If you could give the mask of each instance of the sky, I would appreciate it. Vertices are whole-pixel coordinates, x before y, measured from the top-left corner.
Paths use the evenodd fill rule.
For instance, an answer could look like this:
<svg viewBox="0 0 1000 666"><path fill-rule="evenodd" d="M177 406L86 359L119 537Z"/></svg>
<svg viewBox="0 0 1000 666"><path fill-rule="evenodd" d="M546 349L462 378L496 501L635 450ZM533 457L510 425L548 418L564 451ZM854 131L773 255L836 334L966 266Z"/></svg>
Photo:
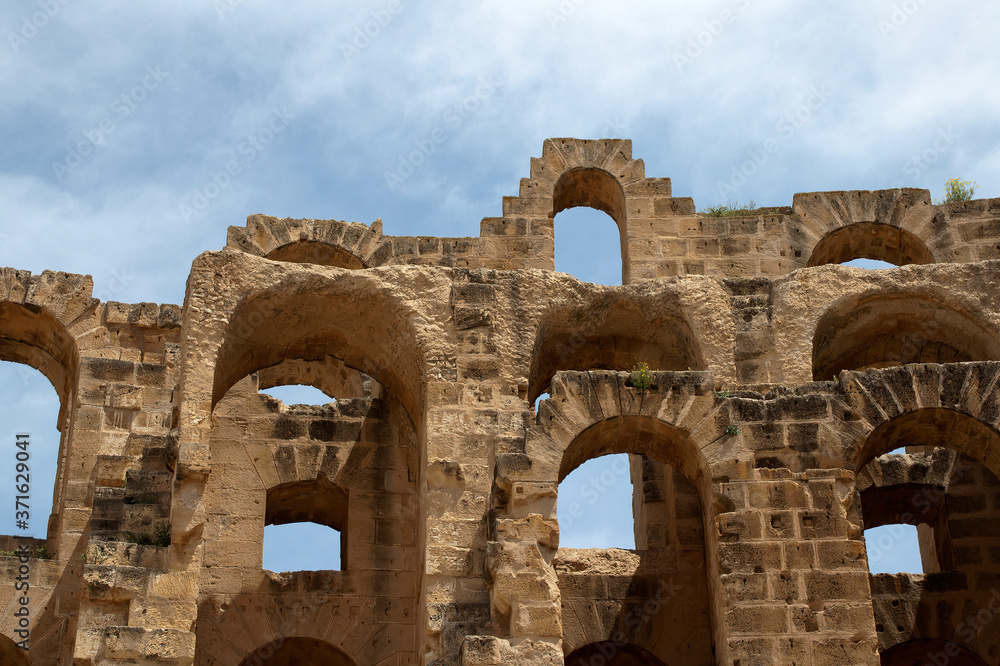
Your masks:
<svg viewBox="0 0 1000 666"><path fill-rule="evenodd" d="M827 3L756 0L605 2L594 0L523 0L417 3L406 0L268 3L256 0L118 1L11 0L0 9L0 266L92 274L97 298L106 301L182 303L189 265L200 252L224 247L228 225L243 226L249 214L370 222L381 217L386 235L477 236L481 218L500 215L501 196L514 194L546 137L629 138L649 177L671 177L675 196L691 196L699 209L729 201L788 206L796 192L914 186L939 196L948 177L977 181L977 198L1000 196L1000 92L995 40L1000 4L994 1L862 0ZM573 210L556 217L557 268L603 284L620 281L616 235L593 231ZM24 380L15 373L16 397L23 393Z"/></svg>

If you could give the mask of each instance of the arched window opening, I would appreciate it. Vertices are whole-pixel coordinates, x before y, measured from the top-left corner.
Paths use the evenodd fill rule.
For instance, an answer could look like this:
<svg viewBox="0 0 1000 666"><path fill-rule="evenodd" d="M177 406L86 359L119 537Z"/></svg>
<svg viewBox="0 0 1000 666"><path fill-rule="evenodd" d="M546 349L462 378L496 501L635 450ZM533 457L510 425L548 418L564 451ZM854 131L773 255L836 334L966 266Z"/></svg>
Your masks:
<svg viewBox="0 0 1000 666"><path fill-rule="evenodd" d="M341 548L342 533L334 528L310 522L298 522L279 525L267 525L264 530L263 569L276 572L341 570Z"/></svg>
<svg viewBox="0 0 1000 666"><path fill-rule="evenodd" d="M813 340L813 375L815 381L826 381L839 374L841 370L859 370L888 367L916 363L952 363L1000 359L1000 337L986 325L949 304L943 304L935 299L916 295L879 295L852 302L846 301L832 307L818 322Z"/></svg>
<svg viewBox="0 0 1000 666"><path fill-rule="evenodd" d="M272 260L286 262L322 265L350 269L362 269L366 267L360 259L345 249L325 243L304 240L282 246L270 252L265 258Z"/></svg>
<svg viewBox="0 0 1000 666"><path fill-rule="evenodd" d="M623 283L623 275L621 259L611 248L620 248L622 240L613 220L606 214L598 210L587 208L573 208L556 215L554 222L555 269L560 272L569 273L581 281L604 285L619 285Z"/></svg>
<svg viewBox="0 0 1000 666"><path fill-rule="evenodd" d="M621 284L629 282L626 207L624 190L618 180L608 172L595 168L575 168L563 174L554 186L552 218L557 218L564 229L555 231L556 255L556 267L582 279L600 284ZM607 249L614 246L612 237L615 233L618 237L621 281L613 277L612 266L617 263L617 257ZM583 228L583 234L576 230L568 243L559 239L570 226ZM581 207L595 210L559 215L564 211ZM608 216L616 225L617 229L608 225Z"/></svg>
<svg viewBox="0 0 1000 666"><path fill-rule="evenodd" d="M59 397L50 382L42 373L27 365L0 360L0 440L4 445L2 450L10 457L3 462L4 482L0 495L0 503L11 508L2 518L2 534L45 539L47 535L49 515L52 508L61 436L57 424L60 407ZM28 516L25 529L17 524L14 509L17 495L25 495L16 488L25 485L28 489ZM15 459L15 445L18 440L31 442L22 450L26 455ZM18 462L23 462L26 467L18 468ZM19 438L17 434L27 434L27 438Z"/></svg>
<svg viewBox="0 0 1000 666"><path fill-rule="evenodd" d="M560 547L553 561L561 594L564 648L571 658L566 663L588 662L591 656L604 660L599 663L656 664L669 659L671 663L709 663L713 662L712 603L708 577L709 563L702 493L709 493L704 459L680 429L653 418L617 417L598 422L580 433L564 451L560 467L557 512L560 523ZM592 548L601 541L614 546L622 543L632 529L635 549ZM597 623L590 621L594 607L616 609L616 614ZM572 541L579 522L585 523L581 541ZM620 651L623 644L633 644L639 651ZM589 645L601 646L595 651L579 651ZM575 490L566 483L579 476ZM613 652L603 653L600 648L615 648ZM646 661L647 654L660 661ZM618 583L608 584L609 576Z"/></svg>
<svg viewBox="0 0 1000 666"><path fill-rule="evenodd" d="M924 243L911 232L888 224L871 222L860 222L833 230L817 243L807 263L809 267L835 263L841 264L857 259L878 260L891 265L924 264L934 263L934 258Z"/></svg>
<svg viewBox="0 0 1000 666"><path fill-rule="evenodd" d="M633 499L633 489L628 454L612 454L589 460L578 467L565 478L559 486L558 517L560 528L560 547L577 548L610 548L635 549L632 509Z"/></svg>
<svg viewBox="0 0 1000 666"><path fill-rule="evenodd" d="M345 536L348 511L348 497L345 491L325 480L319 479L315 481L285 483L268 490L265 520L264 568L273 571L313 571L344 570L347 547ZM309 565L301 569L291 567ZM268 529L273 525L278 529Z"/></svg>
<svg viewBox="0 0 1000 666"><path fill-rule="evenodd" d="M254 666L263 662L269 666L355 666L355 662L342 651L324 641L305 637L283 637L259 647L243 659L239 666Z"/></svg>

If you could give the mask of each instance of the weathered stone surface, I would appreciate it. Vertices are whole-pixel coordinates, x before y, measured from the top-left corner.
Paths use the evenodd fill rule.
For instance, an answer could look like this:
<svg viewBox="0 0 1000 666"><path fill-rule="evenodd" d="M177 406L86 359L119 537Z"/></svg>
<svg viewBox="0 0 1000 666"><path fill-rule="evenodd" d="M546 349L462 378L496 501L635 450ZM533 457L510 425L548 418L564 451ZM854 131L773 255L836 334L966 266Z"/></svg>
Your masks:
<svg viewBox="0 0 1000 666"><path fill-rule="evenodd" d="M96 301L88 276L0 268L0 359L32 365L49 378L60 397L60 461L47 541L26 542L30 554L0 557L0 660L21 664L18 577L27 577L31 664L360 664L825 664L913 663L1000 663L1000 281L998 200L933 205L926 190L797 193L791 204L728 218L698 213L692 199L673 197L669 178L647 178L628 140L549 139L499 217L483 218L479 238L387 237L381 224L252 216L229 232L225 248L194 259L183 306ZM559 483L587 459L629 453L621 474L633 483L634 550L560 548ZM606 211L620 230L623 286L590 285L553 270L554 215L577 205ZM316 522L341 531L340 570L271 573L261 566L265 524ZM872 574L899 531L865 542L865 527L916 525L924 574ZM258 390L286 384L311 384L330 397L324 405L286 405ZM875 272L835 264L860 256L900 265ZM3 551L16 551L21 540L2 536Z"/></svg>

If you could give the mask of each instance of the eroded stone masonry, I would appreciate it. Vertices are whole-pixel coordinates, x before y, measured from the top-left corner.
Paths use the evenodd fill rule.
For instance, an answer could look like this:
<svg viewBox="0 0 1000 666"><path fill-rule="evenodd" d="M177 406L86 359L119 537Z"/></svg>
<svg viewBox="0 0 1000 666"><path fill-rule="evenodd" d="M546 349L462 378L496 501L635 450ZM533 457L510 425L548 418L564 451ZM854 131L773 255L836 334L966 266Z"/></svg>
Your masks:
<svg viewBox="0 0 1000 666"><path fill-rule="evenodd" d="M525 665L1000 664L1000 199L934 205L926 189L798 193L789 206L764 209L747 218L699 215L691 198L673 197L669 178L647 178L628 141L550 139L498 217L485 218L476 238L386 237L380 225L256 216L229 231L225 247L194 259L183 306L98 302L89 276L0 269L0 358L34 366L49 378L61 398L58 473L46 544L50 559L30 559L30 653L17 649L18 559L3 556L3 664L392 665ZM559 481L588 459L612 453L630 454L636 551L560 549L556 507ZM604 210L620 227L623 286L599 286L553 271L553 217L575 205ZM316 522L342 531L341 570L275 573L261 568L264 526ZM863 529L902 523L917 525L925 574L870 574ZM332 397L326 406L289 406L257 391L283 384L311 384ZM900 267L874 271L837 265L856 256L885 260ZM644 361L653 370L649 386L637 386L629 370Z"/></svg>

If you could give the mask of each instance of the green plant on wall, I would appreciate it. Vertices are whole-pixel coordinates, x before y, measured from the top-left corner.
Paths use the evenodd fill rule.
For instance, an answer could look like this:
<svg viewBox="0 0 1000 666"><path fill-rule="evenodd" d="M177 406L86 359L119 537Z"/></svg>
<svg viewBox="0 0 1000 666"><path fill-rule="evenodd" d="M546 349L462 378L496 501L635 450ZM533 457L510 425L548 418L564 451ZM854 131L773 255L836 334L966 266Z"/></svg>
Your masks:
<svg viewBox="0 0 1000 666"><path fill-rule="evenodd" d="M129 543L133 543L139 545L152 545L153 541L151 536L147 534L128 531L124 531L119 534L119 541Z"/></svg>
<svg viewBox="0 0 1000 666"><path fill-rule="evenodd" d="M642 391L648 390L652 385L652 376L647 362L638 362L632 368L630 376L631 383L633 387Z"/></svg>
<svg viewBox="0 0 1000 666"><path fill-rule="evenodd" d="M970 181L965 181L957 177L946 180L944 189L945 195L943 199L937 201L938 204L944 204L971 200L978 187L977 183Z"/></svg>
<svg viewBox="0 0 1000 666"><path fill-rule="evenodd" d="M170 529L170 525L164 521L154 526L153 535L147 533L124 531L119 534L119 540L124 542L133 543L138 545L162 547L169 546L171 541Z"/></svg>
<svg viewBox="0 0 1000 666"><path fill-rule="evenodd" d="M758 209L753 200L750 200L746 205L729 199L726 204L722 204L705 208L702 213L710 216L721 217L733 217L755 215Z"/></svg>
<svg viewBox="0 0 1000 666"><path fill-rule="evenodd" d="M170 545L171 541L171 531L169 523L164 522L157 525L154 531L153 544L158 547L165 547Z"/></svg>

